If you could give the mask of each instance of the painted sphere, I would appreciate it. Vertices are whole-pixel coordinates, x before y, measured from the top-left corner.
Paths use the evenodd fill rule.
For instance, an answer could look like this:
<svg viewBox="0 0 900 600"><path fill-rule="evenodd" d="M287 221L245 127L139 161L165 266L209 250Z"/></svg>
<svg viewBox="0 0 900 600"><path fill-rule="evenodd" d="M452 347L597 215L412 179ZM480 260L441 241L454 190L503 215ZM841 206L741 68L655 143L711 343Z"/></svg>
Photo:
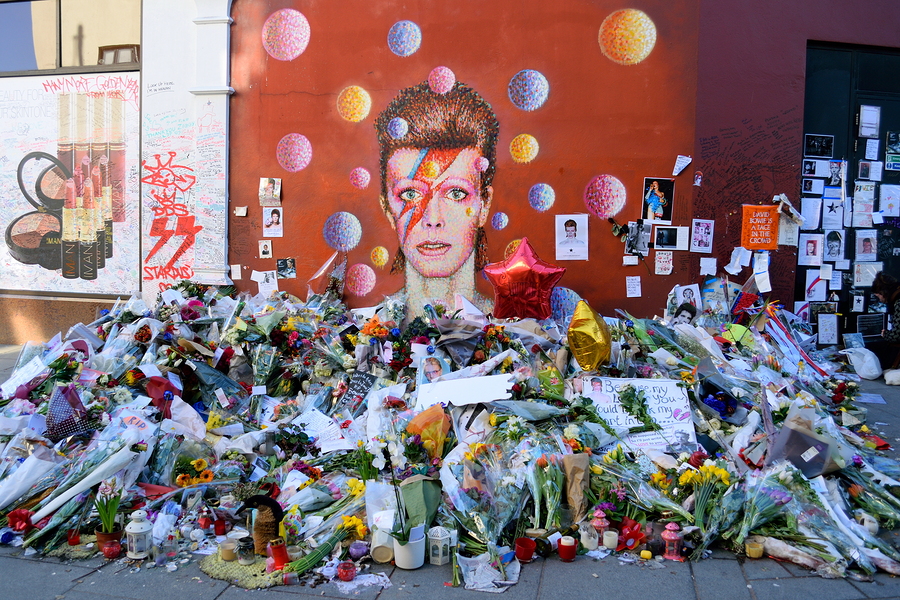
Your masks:
<svg viewBox="0 0 900 600"><path fill-rule="evenodd" d="M353 186L359 189L364 189L368 187L371 177L369 171L362 167L357 167L352 170L350 174L350 181Z"/></svg>
<svg viewBox="0 0 900 600"><path fill-rule="evenodd" d="M367 296L374 288L377 280L376 275L372 268L365 264L361 263L357 263L348 268L345 281L346 289L352 294L356 296Z"/></svg>
<svg viewBox="0 0 900 600"><path fill-rule="evenodd" d="M408 132L409 126L407 121L400 117L394 117L389 122L387 128L388 134L395 139L402 139Z"/></svg>
<svg viewBox="0 0 900 600"><path fill-rule="evenodd" d="M509 222L509 218L507 214L502 212L497 212L492 216L491 223L493 228L498 231L506 228Z"/></svg>
<svg viewBox="0 0 900 600"><path fill-rule="evenodd" d="M323 228L323 236L328 245L335 250L342 252L347 252L356 247L360 240L362 233L362 227L358 218L350 212L337 212L328 217Z"/></svg>
<svg viewBox="0 0 900 600"><path fill-rule="evenodd" d="M371 261L376 267L380 269L385 267L389 259L389 253L386 247L378 246L373 248L370 254Z"/></svg>
<svg viewBox="0 0 900 600"><path fill-rule="evenodd" d="M310 26L304 15L298 11L291 9L282 9L271 14L266 20L262 29L262 43L267 53L275 59L283 61L289 61L296 58L306 50L310 37Z"/></svg>
<svg viewBox="0 0 900 600"><path fill-rule="evenodd" d="M276 149L276 157L279 164L286 170L290 172L296 172L301 170L308 166L312 157L312 147L310 142L304 135L296 133L292 133L283 137L279 142Z"/></svg>
<svg viewBox="0 0 900 600"><path fill-rule="evenodd" d="M521 239L515 239L510 242L506 247L504 251L504 259L508 258L514 253L521 243Z"/></svg>
<svg viewBox="0 0 900 600"><path fill-rule="evenodd" d="M567 328L573 314L578 303L582 298L575 292L568 288L558 286L553 288L550 298L551 314L553 319Z"/></svg>
<svg viewBox="0 0 900 600"><path fill-rule="evenodd" d="M539 145L536 139L529 134L520 134L513 139L510 145L510 153L514 161L522 164L531 162L537 156L539 149Z"/></svg>
<svg viewBox="0 0 900 600"><path fill-rule="evenodd" d="M417 24L411 21L406 20L395 23L390 29L388 35L388 45L391 51L395 54L402 57L410 56L418 50L421 44L422 38L421 30Z"/></svg>
<svg viewBox="0 0 900 600"><path fill-rule="evenodd" d="M367 91L361 87L357 86L350 86L341 91L338 97L337 104L338 111L341 117L350 122L360 122L368 116L371 108L371 98Z"/></svg>
<svg viewBox="0 0 900 600"><path fill-rule="evenodd" d="M647 58L653 49L656 42L657 34L655 25L648 15L642 11L635 9L622 9L614 12L605 18L600 28L598 40L602 53L611 60L621 65L632 65L637 64Z"/></svg>
<svg viewBox="0 0 900 600"><path fill-rule="evenodd" d="M540 212L544 212L550 209L553 205L555 201L555 191L550 185L543 183L538 183L531 187L528 196L530 206L534 209Z"/></svg>
<svg viewBox="0 0 900 600"><path fill-rule="evenodd" d="M624 184L614 176L605 174L598 176L591 180L584 192L584 201L586 206L591 213L601 219L607 219L618 214L625 205L626 197L626 192Z"/></svg>
<svg viewBox="0 0 900 600"><path fill-rule="evenodd" d="M515 106L523 110L532 111L541 107L547 99L549 94L549 83L543 74L534 70L527 69L519 72L511 79L508 88L508 94L510 99Z"/></svg>
<svg viewBox="0 0 900 600"><path fill-rule="evenodd" d="M456 81L455 75L452 70L443 66L439 66L432 70L428 77L428 83L430 88L434 93L441 94L445 94L452 89Z"/></svg>

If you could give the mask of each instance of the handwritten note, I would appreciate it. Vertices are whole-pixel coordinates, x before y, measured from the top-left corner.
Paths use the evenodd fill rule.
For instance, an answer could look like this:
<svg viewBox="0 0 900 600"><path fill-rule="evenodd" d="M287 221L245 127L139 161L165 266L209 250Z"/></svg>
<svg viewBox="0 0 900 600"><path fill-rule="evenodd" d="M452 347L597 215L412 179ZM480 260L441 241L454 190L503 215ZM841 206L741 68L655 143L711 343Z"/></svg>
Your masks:
<svg viewBox="0 0 900 600"><path fill-rule="evenodd" d="M626 276L626 297L632 298L635 297L641 297L642 293L641 288L641 276Z"/></svg>
<svg viewBox="0 0 900 600"><path fill-rule="evenodd" d="M638 390L643 391L650 414L662 430L630 434L623 438L629 445L639 448L651 448L665 451L667 447L688 443L692 445L696 443L695 434L686 392L675 380L655 379L633 379L586 377L584 381L584 390L591 390L587 395L591 398L599 413L614 429L623 429L642 426L640 422L625 411L619 401L619 392L625 385L632 385Z"/></svg>

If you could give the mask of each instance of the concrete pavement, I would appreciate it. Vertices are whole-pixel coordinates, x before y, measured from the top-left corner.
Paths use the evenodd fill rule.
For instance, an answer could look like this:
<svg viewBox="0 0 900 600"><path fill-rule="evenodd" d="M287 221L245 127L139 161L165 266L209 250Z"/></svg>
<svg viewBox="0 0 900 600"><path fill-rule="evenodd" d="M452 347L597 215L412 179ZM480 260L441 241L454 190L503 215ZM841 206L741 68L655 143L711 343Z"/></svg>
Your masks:
<svg viewBox="0 0 900 600"><path fill-rule="evenodd" d="M646 600L650 598L685 600L759 600L768 599L803 600L900 599L900 579L879 572L871 582L823 579L800 567L767 559L740 559L727 551L714 549L712 558L697 563L623 564L613 556L600 561L579 556L574 563L563 563L555 556L523 565L520 581L503 595L506 600L555 600L563 595L567 598L613 598L617 600ZM331 583L312 588L304 586L281 586L261 591L248 591L209 577L199 570L195 560L171 573L158 569L142 569L135 573L130 565L97 557L84 561L66 561L34 555L25 557L21 549L0 545L0 598L36 600L108 600L112 599L159 600L232 600L263 595L272 600L286 600L290 595L369 600L407 600L424 595L429 600L450 600L463 597L474 597L474 593L444 586L452 578L449 565L439 567L427 565L415 572L375 565L372 570L388 574L393 586L383 590L364 588L351 595L343 594ZM900 388L886 386L882 380L862 383L862 391L883 395L887 405L866 404L869 425L886 440L900 447ZM0 381L5 381L14 366L19 347L0 346ZM892 540L899 539L896 532L885 534Z"/></svg>

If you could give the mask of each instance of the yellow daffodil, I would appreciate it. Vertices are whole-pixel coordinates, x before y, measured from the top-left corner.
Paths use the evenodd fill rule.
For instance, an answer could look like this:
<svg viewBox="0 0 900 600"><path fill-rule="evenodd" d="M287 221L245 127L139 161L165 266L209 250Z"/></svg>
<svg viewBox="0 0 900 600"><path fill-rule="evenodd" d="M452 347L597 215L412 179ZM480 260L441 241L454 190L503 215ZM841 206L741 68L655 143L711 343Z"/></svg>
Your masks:
<svg viewBox="0 0 900 600"><path fill-rule="evenodd" d="M592 464L590 468L591 472L596 475L601 475L603 472L603 468L600 466L596 464Z"/></svg>
<svg viewBox="0 0 900 600"><path fill-rule="evenodd" d="M365 483L355 478L347 479L347 483L350 494L355 497L361 497L365 492L366 487Z"/></svg>
<svg viewBox="0 0 900 600"><path fill-rule="evenodd" d="M491 413L489 418L489 422L492 427L496 427L497 425L497 420L496 413Z"/></svg>

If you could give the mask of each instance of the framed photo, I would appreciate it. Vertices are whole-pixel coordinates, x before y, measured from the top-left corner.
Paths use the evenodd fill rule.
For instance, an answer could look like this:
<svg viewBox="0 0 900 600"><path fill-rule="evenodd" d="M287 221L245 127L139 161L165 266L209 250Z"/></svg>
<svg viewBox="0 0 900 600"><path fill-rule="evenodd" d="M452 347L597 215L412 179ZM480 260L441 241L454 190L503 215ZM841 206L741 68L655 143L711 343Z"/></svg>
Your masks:
<svg viewBox="0 0 900 600"><path fill-rule="evenodd" d="M555 216L555 230L556 260L588 260L588 214L561 214Z"/></svg>
<svg viewBox="0 0 900 600"><path fill-rule="evenodd" d="M823 158L833 158L834 135L812 134L804 134L804 156L808 157Z"/></svg>
<svg viewBox="0 0 900 600"><path fill-rule="evenodd" d="M643 193L645 213L645 220L670 224L672 219L672 213L674 198L674 194L675 178L644 177L644 193Z"/></svg>
<svg viewBox="0 0 900 600"><path fill-rule="evenodd" d="M690 252L708 253L712 253L712 246L715 224L715 220L697 219L692 219L692 226Z"/></svg>
<svg viewBox="0 0 900 600"><path fill-rule="evenodd" d="M259 258L263 259L267 259L272 258L272 240L259 240Z"/></svg>

